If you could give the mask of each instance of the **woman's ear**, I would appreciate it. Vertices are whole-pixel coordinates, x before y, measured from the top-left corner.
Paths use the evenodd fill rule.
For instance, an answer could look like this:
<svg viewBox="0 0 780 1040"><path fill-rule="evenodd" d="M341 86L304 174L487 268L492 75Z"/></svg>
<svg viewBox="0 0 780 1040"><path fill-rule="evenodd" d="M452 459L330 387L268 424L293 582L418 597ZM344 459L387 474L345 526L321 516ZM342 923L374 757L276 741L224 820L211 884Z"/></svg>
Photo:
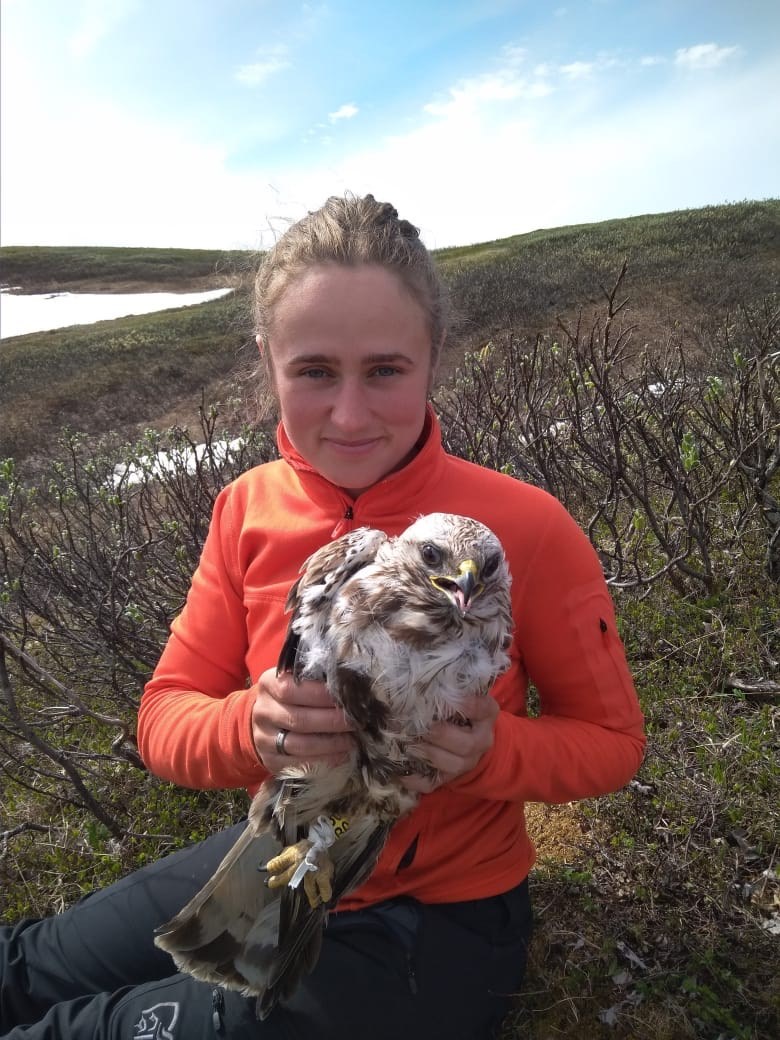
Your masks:
<svg viewBox="0 0 780 1040"><path fill-rule="evenodd" d="M438 344L432 344L430 372L429 376L428 391L429 395L432 394L437 380L440 361L446 334L443 332L440 338Z"/></svg>
<svg viewBox="0 0 780 1040"><path fill-rule="evenodd" d="M259 353L260 359L257 372L262 374L265 385L271 392L275 394L275 383L271 352L264 341L262 335L258 334L255 338Z"/></svg>

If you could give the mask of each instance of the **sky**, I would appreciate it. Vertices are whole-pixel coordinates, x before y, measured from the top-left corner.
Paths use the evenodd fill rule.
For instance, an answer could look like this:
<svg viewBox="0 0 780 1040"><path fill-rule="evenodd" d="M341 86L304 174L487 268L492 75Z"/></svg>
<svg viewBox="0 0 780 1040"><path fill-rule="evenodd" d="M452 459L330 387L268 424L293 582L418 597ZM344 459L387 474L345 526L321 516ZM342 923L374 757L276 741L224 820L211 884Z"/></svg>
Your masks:
<svg viewBox="0 0 780 1040"><path fill-rule="evenodd" d="M287 225L334 194L371 192L419 227L429 248L470 244L534 230L721 203L780 196L780 3L776 0L581 0L562 4L525 0L311 0L0 0L0 243L4 245L97 245L264 249Z"/></svg>

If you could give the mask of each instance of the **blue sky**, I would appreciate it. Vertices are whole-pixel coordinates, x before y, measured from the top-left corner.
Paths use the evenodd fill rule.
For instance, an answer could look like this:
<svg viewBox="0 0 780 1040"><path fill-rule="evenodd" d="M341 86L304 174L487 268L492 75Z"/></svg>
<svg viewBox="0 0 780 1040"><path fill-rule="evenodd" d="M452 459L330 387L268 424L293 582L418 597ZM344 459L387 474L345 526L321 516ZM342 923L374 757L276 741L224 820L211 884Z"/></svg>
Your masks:
<svg viewBox="0 0 780 1040"><path fill-rule="evenodd" d="M253 248L266 246L287 221L347 190L392 201L434 247L483 241L531 230L752 198L780 197L780 4L775 0L582 0L566 3L463 0L378 3L331 0L1 0L0 241L4 244L124 245Z"/></svg>

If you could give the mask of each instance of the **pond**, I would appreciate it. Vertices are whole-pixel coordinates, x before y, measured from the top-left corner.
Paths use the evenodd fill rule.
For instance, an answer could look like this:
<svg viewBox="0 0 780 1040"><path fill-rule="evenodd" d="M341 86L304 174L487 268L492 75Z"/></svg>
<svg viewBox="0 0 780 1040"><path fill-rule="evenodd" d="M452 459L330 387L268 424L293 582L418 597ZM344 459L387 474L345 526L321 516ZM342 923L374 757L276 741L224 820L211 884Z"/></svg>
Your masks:
<svg viewBox="0 0 780 1040"><path fill-rule="evenodd" d="M218 298L232 292L230 288L191 293L156 292L146 293L113 294L80 293L18 294L3 288L0 292L0 339L133 315L137 315L197 304Z"/></svg>

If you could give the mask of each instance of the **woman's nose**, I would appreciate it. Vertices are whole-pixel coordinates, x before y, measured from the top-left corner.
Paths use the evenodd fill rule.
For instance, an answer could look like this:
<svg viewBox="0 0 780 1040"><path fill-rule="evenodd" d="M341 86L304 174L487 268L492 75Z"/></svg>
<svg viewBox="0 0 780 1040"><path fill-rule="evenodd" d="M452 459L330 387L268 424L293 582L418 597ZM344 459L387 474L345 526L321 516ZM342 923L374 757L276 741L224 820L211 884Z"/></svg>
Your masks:
<svg viewBox="0 0 780 1040"><path fill-rule="evenodd" d="M365 389L359 380L345 380L339 384L332 404L331 415L332 422L342 430L357 430L364 427L368 409Z"/></svg>

